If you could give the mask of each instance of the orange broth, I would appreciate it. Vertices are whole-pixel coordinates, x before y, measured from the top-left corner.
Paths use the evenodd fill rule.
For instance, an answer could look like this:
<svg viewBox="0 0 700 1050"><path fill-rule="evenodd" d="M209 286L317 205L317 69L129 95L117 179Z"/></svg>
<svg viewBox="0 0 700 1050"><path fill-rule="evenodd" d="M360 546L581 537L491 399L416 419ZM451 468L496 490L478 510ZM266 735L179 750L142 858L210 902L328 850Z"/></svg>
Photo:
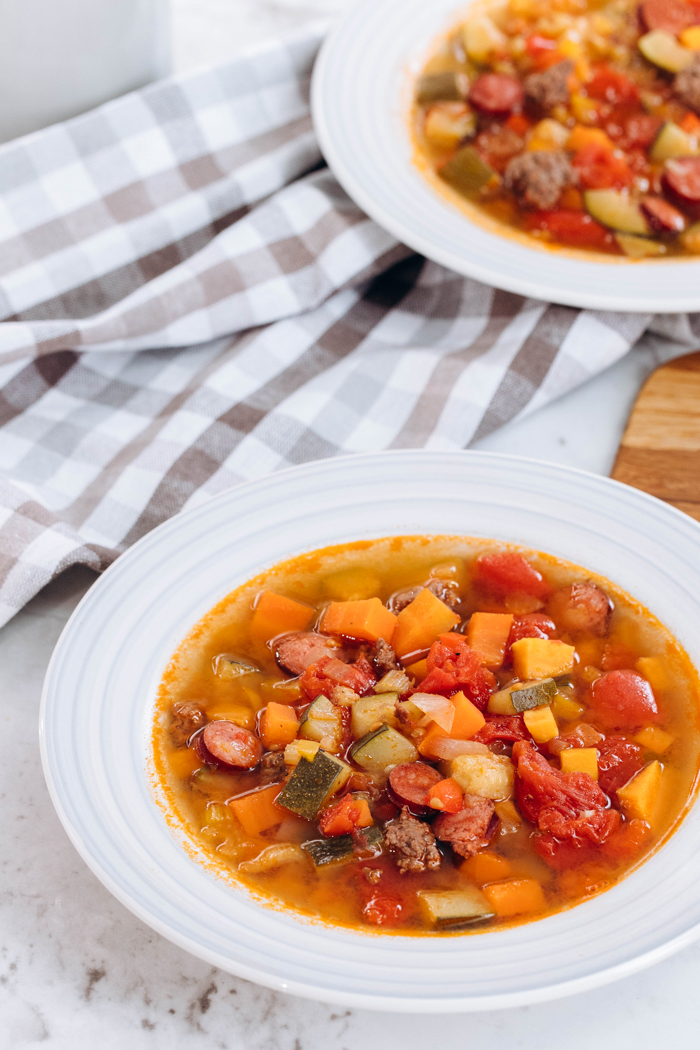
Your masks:
<svg viewBox="0 0 700 1050"><path fill-rule="evenodd" d="M554 590L580 581L593 581L615 605L605 634L571 633L557 626L555 637L576 647L572 672L559 678L553 708L558 728L556 741L576 732L610 734L587 704L591 684L614 668L642 671L653 687L660 714L653 725L668 736L637 745L643 769L658 761L662 770L659 791L640 846L622 857L594 849L583 863L557 870L533 846L540 833L513 801L494 800L499 818L494 836L469 859L458 855L447 842L439 842L440 869L400 874L394 850L383 847L318 867L298 847L306 841L324 839L316 824L279 806L279 823L258 835L245 831L227 802L270 782L257 766L251 770L210 766L198 756L192 740L175 745L170 732L173 706L194 702L207 722L224 719L255 733L268 702L288 704L300 715L309 704L299 679L278 667L270 639L251 639L250 626L260 594L271 590L314 608L308 630L315 628L329 603L377 597L388 603L397 593L435 581L448 590L460 621L455 632L465 631L474 611L509 613L517 618L548 610L548 602L524 593L497 594L475 583L475 566L480 555L517 549L491 541L457 537L400 537L353 543L304 554L267 570L229 594L195 626L171 658L159 689L152 738L158 793L168 820L219 875L250 890L259 902L331 924L395 934L430 934L443 927L434 923L418 893L477 887L483 896L495 884L526 879L542 888L522 906L530 909L509 914L507 903L493 918L459 927L460 932L476 932L539 918L577 903L612 886L648 857L676 828L696 795L700 756L699 681L684 650L654 616L609 581L550 555L517 548ZM377 786L368 798L375 825L386 828L400 811L385 798L386 773L373 775ZM257 874L239 869L274 844L295 845L290 861ZM220 654L230 654L256 665L259 670L234 676ZM513 668L496 667L494 692L515 681ZM559 770L560 752L549 743L537 745L552 769ZM418 747L427 728L398 726ZM507 759L512 744L496 740L489 749ZM636 726L615 732L632 741L645 727ZM281 788L296 768L286 764L276 781ZM418 755L448 777L449 767ZM625 827L634 818L619 805ZM411 686L420 690L419 680L409 673ZM339 757L349 760L346 740ZM353 659L363 649L350 649Z"/></svg>

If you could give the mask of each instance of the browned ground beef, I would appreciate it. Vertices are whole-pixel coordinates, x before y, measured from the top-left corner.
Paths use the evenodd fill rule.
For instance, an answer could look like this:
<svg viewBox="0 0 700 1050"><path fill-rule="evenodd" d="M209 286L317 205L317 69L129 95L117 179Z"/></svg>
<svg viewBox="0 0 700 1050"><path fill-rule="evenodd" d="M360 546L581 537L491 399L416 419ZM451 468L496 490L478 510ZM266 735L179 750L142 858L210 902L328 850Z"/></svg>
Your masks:
<svg viewBox="0 0 700 1050"><path fill-rule="evenodd" d="M468 794L464 796L463 810L453 814L442 813L433 824L434 835L440 840L448 842L456 853L465 857L473 855L489 841L495 826L495 809L491 800Z"/></svg>
<svg viewBox="0 0 700 1050"><path fill-rule="evenodd" d="M414 587L394 595L390 602L390 608L396 615L412 602L424 588L429 590L449 607L453 609L459 604L460 598L455 588L443 580L431 579L422 587Z"/></svg>
<svg viewBox="0 0 700 1050"><path fill-rule="evenodd" d="M272 782L279 780L283 776L286 771L286 766L283 752L269 752L263 755L260 765L260 772L263 779Z"/></svg>
<svg viewBox="0 0 700 1050"><path fill-rule="evenodd" d="M174 704L171 717L170 732L171 738L176 747L183 747L196 730L204 726L207 720L203 710L193 703Z"/></svg>
<svg viewBox="0 0 700 1050"><path fill-rule="evenodd" d="M564 151L534 151L525 153L511 160L505 172L505 186L517 196L523 204L542 210L548 210L555 206L564 188L574 182L574 173L567 155Z"/></svg>
<svg viewBox="0 0 700 1050"><path fill-rule="evenodd" d="M673 84L674 91L679 99L695 112L700 113L700 55L688 67L676 75Z"/></svg>
<svg viewBox="0 0 700 1050"><path fill-rule="evenodd" d="M427 869L434 870L440 868L441 856L436 846L434 836L429 826L412 816L405 806L401 812L399 819L389 824L385 832L385 844L394 852L397 865L402 874L410 872L422 872Z"/></svg>
<svg viewBox="0 0 700 1050"><path fill-rule="evenodd" d="M546 111L550 110L557 105L563 105L568 103L570 98L570 92L567 81L574 68L573 63L567 59L542 72L530 74L525 81L525 91L527 99Z"/></svg>
<svg viewBox="0 0 700 1050"><path fill-rule="evenodd" d="M381 676L393 670L397 670L399 666L396 654L390 644L380 637L377 641L374 650L370 656L378 673Z"/></svg>

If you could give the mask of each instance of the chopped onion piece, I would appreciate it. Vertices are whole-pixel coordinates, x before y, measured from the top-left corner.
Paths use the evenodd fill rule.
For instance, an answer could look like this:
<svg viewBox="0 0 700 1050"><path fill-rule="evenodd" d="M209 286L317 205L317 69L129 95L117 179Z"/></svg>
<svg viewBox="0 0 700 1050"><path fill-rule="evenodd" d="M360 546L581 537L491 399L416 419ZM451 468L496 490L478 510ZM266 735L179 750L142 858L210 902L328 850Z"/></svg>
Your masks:
<svg viewBox="0 0 700 1050"><path fill-rule="evenodd" d="M431 757L442 760L451 760L462 755L471 754L491 754L490 750L486 745L476 741L457 740L446 737L436 739L431 742L430 747Z"/></svg>
<svg viewBox="0 0 700 1050"><path fill-rule="evenodd" d="M455 710L453 702L449 698L423 693L414 693L411 697L411 702L447 733L451 731L454 720Z"/></svg>
<svg viewBox="0 0 700 1050"><path fill-rule="evenodd" d="M212 663L213 671L216 676L226 678L235 678L254 673L259 673L259 669L256 665L233 654L227 653L222 653L213 658Z"/></svg>

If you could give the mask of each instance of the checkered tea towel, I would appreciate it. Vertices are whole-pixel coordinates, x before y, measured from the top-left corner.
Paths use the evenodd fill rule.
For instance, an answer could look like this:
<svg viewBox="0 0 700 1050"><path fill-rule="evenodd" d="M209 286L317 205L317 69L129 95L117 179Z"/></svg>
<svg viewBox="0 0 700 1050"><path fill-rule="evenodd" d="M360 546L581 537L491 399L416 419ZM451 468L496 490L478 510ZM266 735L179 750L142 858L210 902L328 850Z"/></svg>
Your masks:
<svg viewBox="0 0 700 1050"><path fill-rule="evenodd" d="M52 577L75 562L100 569L162 520L238 482L291 464L347 452L406 447L465 448L472 440L568 391L625 354L653 320L649 317L579 311L528 299L463 278L413 254L367 218L345 194L322 163L309 115L309 80L321 33L315 30L256 50L225 65L161 82L78 118L0 147L0 623L4 623ZM680 319L673 333L695 346L691 321Z"/></svg>

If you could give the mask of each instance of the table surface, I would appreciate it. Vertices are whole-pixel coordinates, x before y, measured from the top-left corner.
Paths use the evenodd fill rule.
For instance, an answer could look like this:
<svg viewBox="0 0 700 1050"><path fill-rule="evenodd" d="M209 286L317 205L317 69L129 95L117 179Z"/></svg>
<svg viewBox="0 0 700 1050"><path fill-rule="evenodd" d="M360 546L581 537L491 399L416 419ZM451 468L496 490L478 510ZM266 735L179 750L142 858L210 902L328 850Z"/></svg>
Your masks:
<svg viewBox="0 0 700 1050"><path fill-rule="evenodd" d="M122 907L92 875L70 844L50 804L40 766L37 726L42 679L53 647L68 616L95 576L77 568L55 581L0 632L0 1040L0 1050L40 1046L52 1050L124 1050L147 1050L220 1048L229 1050L395 1050L439 1043L448 1050L469 1046L483 1050L513 1050L556 1045L570 1050L652 1048L671 1039L680 1046L695 1046L700 978L700 944L650 970L605 989L550 1004L468 1016L408 1017L340 1009L275 993L217 971L161 938ZM611 468L629 410L644 377L662 360L683 351L649 338L618 365L560 401L480 441L478 448L523 454L607 474ZM342 9L346 0L173 0L175 68L184 69L225 58L251 42Z"/></svg>

